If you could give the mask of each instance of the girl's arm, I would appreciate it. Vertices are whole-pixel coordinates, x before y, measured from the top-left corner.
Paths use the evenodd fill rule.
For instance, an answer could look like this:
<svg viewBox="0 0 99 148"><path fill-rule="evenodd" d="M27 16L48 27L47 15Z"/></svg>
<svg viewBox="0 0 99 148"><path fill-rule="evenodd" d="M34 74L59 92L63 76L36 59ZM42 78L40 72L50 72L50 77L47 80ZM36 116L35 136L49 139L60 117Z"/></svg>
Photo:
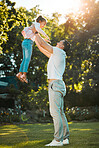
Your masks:
<svg viewBox="0 0 99 148"><path fill-rule="evenodd" d="M42 53L49 58L50 58L51 54L51 53L46 50L45 49L41 47L36 38L35 37L35 42L37 46Z"/></svg>
<svg viewBox="0 0 99 148"><path fill-rule="evenodd" d="M40 33L46 37L46 38L50 40L50 39L46 33L40 28L40 24L39 23L35 23L35 29ZM33 23L31 27L32 27L31 30L34 26L34 25Z"/></svg>
<svg viewBox="0 0 99 148"><path fill-rule="evenodd" d="M53 47L42 39L42 38L39 34L35 34L36 30L34 24L32 30L35 35L35 38L40 46L46 50L51 54L53 54Z"/></svg>

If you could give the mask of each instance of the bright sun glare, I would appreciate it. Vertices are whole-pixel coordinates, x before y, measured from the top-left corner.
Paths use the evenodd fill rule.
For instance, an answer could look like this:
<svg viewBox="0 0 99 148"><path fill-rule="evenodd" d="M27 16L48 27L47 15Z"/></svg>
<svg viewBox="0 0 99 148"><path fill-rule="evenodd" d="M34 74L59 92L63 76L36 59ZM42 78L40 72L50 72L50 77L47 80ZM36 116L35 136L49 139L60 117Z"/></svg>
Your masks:
<svg viewBox="0 0 99 148"><path fill-rule="evenodd" d="M21 6L24 7L26 7L27 11L28 10L36 6L37 5L39 5L39 8L43 11L40 13L47 15L51 15L53 13L58 12L60 15L61 13L63 18L67 13L71 12L76 13L79 9L81 5L81 0L34 0L36 1L32 0L28 0L28 3L27 0L20 0L22 1L18 0L12 0L10 1L14 1L16 2L16 6L17 8Z"/></svg>
<svg viewBox="0 0 99 148"><path fill-rule="evenodd" d="M39 7L42 11L43 13L43 11L47 13L47 14L52 13L56 12L55 11L62 14L66 14L68 10L69 11L72 11L70 10L75 11L77 11L79 8L81 4L81 0L34 0L36 1L32 0L27 0L29 1L25 0L21 0L21 1L19 0L10 0L14 2L15 1L16 3L16 7L18 7L22 6L28 8L26 9L31 9L33 7L37 5L39 5Z"/></svg>
<svg viewBox="0 0 99 148"><path fill-rule="evenodd" d="M74 11L78 11L79 7L80 9L81 1L79 0L71 0L67 1L67 10L68 8L73 10Z"/></svg>
<svg viewBox="0 0 99 148"><path fill-rule="evenodd" d="M61 18L59 19L60 21L60 23L64 23L66 21L65 17L67 13L74 12L72 13L77 13L80 8L81 4L81 0L59 0L61 1L57 0L59 1L54 0L50 0L50 4L49 2L48 5L45 10L45 14L57 12L60 14L62 14ZM42 6L44 3L40 6L42 7ZM44 12L43 10L42 12Z"/></svg>
<svg viewBox="0 0 99 148"><path fill-rule="evenodd" d="M61 17L59 20L61 21L59 22L60 24L65 22L66 21L65 17L67 13L74 12L72 13L77 13L80 8L81 4L81 1L79 0L63 0L57 1L57 3L56 5L54 0L53 1L53 6L54 6L53 10L55 13L55 11L63 15Z"/></svg>
<svg viewBox="0 0 99 148"><path fill-rule="evenodd" d="M59 8L60 11L62 11L62 14L66 14L66 13L71 11L75 13L76 12L78 11L81 5L81 1L79 0L61 0L57 2L56 7ZM55 1L54 0L54 2L55 2ZM54 4L54 6L55 6L55 5Z"/></svg>

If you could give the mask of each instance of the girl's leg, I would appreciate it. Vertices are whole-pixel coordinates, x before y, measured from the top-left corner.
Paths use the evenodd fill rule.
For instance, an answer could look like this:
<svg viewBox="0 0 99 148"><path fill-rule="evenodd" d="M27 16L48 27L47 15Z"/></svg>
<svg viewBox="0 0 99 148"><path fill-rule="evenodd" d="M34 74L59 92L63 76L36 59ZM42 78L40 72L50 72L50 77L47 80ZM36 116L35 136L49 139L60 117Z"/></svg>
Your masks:
<svg viewBox="0 0 99 148"><path fill-rule="evenodd" d="M25 61L25 49L23 45L22 47L23 55L23 59L20 65L20 67L19 72L22 73L23 71L23 69ZM22 45L24 42L23 40L23 42Z"/></svg>
<svg viewBox="0 0 99 148"><path fill-rule="evenodd" d="M30 40L29 39L26 43L27 44L24 44L25 47L23 48L25 49L24 52L25 57L24 60L23 68L23 72L27 73L28 68L31 58L32 52L32 48L33 42Z"/></svg>
<svg viewBox="0 0 99 148"><path fill-rule="evenodd" d="M32 49L33 41L29 40L27 40L24 42L25 43L21 45L24 47L24 55L25 59L24 57L23 71L23 76L22 74L21 79L25 80L23 81L27 83L28 83L27 78L26 80L26 76L28 68L31 58L32 53Z"/></svg>
<svg viewBox="0 0 99 148"><path fill-rule="evenodd" d="M22 46L23 58L23 59L20 65L19 73L16 74L16 76L20 81L24 82L21 78L21 77L23 73L22 74L23 70L23 67L25 59L25 55L24 48Z"/></svg>
<svg viewBox="0 0 99 148"><path fill-rule="evenodd" d="M26 76L27 73L25 72L23 72L23 76L22 74L20 78L23 80L23 82L28 83Z"/></svg>
<svg viewBox="0 0 99 148"><path fill-rule="evenodd" d="M21 82L25 82L21 79L22 73L23 72L18 72L20 73L16 74L16 76Z"/></svg>

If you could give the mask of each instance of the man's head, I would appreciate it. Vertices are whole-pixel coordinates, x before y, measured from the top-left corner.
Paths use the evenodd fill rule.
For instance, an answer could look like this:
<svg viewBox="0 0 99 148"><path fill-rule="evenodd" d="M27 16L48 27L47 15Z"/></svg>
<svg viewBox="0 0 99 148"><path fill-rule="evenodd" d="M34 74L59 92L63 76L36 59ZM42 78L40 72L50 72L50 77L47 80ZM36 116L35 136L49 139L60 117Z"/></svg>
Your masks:
<svg viewBox="0 0 99 148"><path fill-rule="evenodd" d="M57 47L64 50L65 52L69 52L68 51L70 48L70 43L66 40L61 40L61 41L57 43L56 47Z"/></svg>

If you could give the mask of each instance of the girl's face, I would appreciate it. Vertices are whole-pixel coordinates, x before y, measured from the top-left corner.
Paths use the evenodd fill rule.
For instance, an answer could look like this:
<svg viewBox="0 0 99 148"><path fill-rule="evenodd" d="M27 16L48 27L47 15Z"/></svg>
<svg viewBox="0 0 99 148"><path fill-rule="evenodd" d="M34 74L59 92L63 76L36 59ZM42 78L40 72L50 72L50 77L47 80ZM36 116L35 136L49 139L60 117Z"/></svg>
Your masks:
<svg viewBox="0 0 99 148"><path fill-rule="evenodd" d="M40 22L40 28L43 28L46 24L46 22L45 21L41 22L40 20L39 24Z"/></svg>

